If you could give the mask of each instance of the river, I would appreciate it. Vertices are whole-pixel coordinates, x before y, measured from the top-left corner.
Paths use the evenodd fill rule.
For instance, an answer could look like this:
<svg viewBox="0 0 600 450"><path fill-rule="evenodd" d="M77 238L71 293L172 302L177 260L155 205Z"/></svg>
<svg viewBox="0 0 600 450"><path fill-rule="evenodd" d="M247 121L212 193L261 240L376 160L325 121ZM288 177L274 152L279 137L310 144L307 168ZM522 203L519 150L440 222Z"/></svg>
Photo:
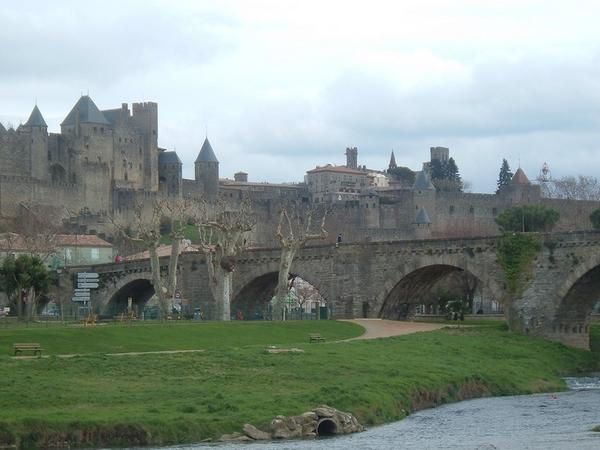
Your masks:
<svg viewBox="0 0 600 450"><path fill-rule="evenodd" d="M399 422L371 428L365 432L351 435L313 440L262 442L247 444L220 444L173 447L173 449L198 450L215 449L260 450L314 449L341 450L355 449L368 450L395 449L459 449L463 450L514 449L575 450L600 449L600 432L590 432L591 428L600 424L600 376L584 378L566 378L567 383L572 390L560 393L474 399L418 412Z"/></svg>

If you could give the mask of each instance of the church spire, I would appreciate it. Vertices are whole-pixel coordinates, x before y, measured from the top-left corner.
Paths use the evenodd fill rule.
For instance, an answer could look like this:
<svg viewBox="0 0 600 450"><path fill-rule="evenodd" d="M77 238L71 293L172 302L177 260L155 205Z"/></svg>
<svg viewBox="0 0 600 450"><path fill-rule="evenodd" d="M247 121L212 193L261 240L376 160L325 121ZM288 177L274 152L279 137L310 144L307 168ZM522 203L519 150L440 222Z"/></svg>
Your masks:
<svg viewBox="0 0 600 450"><path fill-rule="evenodd" d="M397 166L395 158L394 151L392 150L389 164L388 169L389 170L397 168Z"/></svg>

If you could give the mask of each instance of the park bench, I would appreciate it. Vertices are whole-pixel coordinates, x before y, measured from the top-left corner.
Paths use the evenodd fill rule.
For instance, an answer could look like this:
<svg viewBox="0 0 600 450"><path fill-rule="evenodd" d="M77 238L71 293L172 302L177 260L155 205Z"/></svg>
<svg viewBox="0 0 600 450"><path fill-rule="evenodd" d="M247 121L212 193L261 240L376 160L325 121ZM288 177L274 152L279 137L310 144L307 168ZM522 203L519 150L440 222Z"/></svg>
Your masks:
<svg viewBox="0 0 600 450"><path fill-rule="evenodd" d="M129 312L124 312L120 313L117 317L118 322L129 322L137 320L137 318L132 310Z"/></svg>
<svg viewBox="0 0 600 450"><path fill-rule="evenodd" d="M14 349L14 354L17 355L22 352L29 351L33 352L34 355L37 354L41 356L42 349L40 344L38 343L16 343L12 345Z"/></svg>
<svg viewBox="0 0 600 450"><path fill-rule="evenodd" d="M324 342L325 340L324 336L323 338L319 333L311 333L313 334L309 334L309 343L317 342Z"/></svg>

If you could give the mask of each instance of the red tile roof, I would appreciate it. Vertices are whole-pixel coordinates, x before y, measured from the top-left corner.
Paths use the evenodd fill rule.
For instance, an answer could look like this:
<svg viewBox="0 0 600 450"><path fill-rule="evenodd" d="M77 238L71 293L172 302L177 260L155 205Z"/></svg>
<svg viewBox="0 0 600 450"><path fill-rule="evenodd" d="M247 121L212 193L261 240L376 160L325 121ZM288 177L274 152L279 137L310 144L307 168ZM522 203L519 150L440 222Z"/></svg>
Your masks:
<svg viewBox="0 0 600 450"><path fill-rule="evenodd" d="M123 260L128 261L150 259L149 251L143 251L145 252L138 253L124 257ZM169 256L171 255L171 245L162 245L157 248L157 251L159 258ZM180 247L180 253L195 252L200 252L198 245L190 244L182 244Z"/></svg>
<svg viewBox="0 0 600 450"><path fill-rule="evenodd" d="M96 247L113 248L112 244L94 235L56 235L52 236L48 236L46 243L48 247ZM27 241L23 236L13 233L7 233L0 236L0 249L4 250L23 251L29 250Z"/></svg>

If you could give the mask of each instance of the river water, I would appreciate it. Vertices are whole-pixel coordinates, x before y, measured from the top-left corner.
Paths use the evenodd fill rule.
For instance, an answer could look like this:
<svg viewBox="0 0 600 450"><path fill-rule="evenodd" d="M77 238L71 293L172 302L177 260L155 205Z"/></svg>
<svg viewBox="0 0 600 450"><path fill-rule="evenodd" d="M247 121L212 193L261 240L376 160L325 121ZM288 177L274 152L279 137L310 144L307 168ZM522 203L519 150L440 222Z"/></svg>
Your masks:
<svg viewBox="0 0 600 450"><path fill-rule="evenodd" d="M560 393L488 398L465 401L418 412L401 421L369 429L365 432L351 435L313 440L262 442L246 444L225 444L197 445L173 448L189 450L223 449L252 450L322 449L337 450L359 449L363 450L398 449L476 449L481 450L496 449L583 450L600 449L600 432L590 432L591 428L600 424L600 375L586 378L566 378L570 391Z"/></svg>

